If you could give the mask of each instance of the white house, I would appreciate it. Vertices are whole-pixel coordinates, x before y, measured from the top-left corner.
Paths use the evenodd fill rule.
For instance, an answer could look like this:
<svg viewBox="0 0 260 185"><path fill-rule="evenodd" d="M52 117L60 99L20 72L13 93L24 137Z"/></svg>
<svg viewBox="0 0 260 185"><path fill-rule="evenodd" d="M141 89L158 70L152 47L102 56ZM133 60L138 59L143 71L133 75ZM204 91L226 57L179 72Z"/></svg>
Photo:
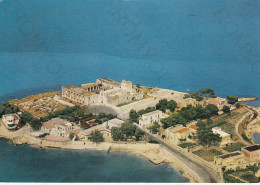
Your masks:
<svg viewBox="0 0 260 185"><path fill-rule="evenodd" d="M123 123L126 123L124 121L116 118L114 118L114 119L106 121L105 123L107 127L107 128L111 130L113 127L117 127L120 128L121 127Z"/></svg>
<svg viewBox="0 0 260 185"><path fill-rule="evenodd" d="M21 124L21 120L20 117L16 114L7 114L9 115L4 115L2 116L2 120L6 127L10 130L15 130L18 126L19 128Z"/></svg>
<svg viewBox="0 0 260 185"><path fill-rule="evenodd" d="M142 115L139 120L139 125L143 127L148 125L150 124L154 124L152 123L157 122L159 123L162 118L162 111L158 110L155 111L151 112L150 112Z"/></svg>
<svg viewBox="0 0 260 185"><path fill-rule="evenodd" d="M220 145L223 146L228 146L226 145L230 144L231 140L231 135L221 130L222 129L218 127L214 127L213 129L212 127L212 132L216 134L219 134L221 138L221 142Z"/></svg>

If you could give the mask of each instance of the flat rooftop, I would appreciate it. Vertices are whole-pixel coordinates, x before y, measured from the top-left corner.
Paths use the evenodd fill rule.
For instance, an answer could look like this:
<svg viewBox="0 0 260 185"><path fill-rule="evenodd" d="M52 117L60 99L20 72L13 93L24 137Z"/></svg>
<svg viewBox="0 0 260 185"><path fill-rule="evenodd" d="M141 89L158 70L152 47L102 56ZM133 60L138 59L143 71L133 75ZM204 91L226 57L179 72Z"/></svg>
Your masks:
<svg viewBox="0 0 260 185"><path fill-rule="evenodd" d="M236 156L241 155L241 152L237 152L239 151L231 153L218 156L219 158L226 159L227 158Z"/></svg>
<svg viewBox="0 0 260 185"><path fill-rule="evenodd" d="M158 114L162 111L158 110L155 110L155 111L144 114L141 116L149 116L154 114Z"/></svg>
<svg viewBox="0 0 260 185"><path fill-rule="evenodd" d="M260 150L260 145L251 145L253 146L244 147L245 150L252 152L253 151Z"/></svg>

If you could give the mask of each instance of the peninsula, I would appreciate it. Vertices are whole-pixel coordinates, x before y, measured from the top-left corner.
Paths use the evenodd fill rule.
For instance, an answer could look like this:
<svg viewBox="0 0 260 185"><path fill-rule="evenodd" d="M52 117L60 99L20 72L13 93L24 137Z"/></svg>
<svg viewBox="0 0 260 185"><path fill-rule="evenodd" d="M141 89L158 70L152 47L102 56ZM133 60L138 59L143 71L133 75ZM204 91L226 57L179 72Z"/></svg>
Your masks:
<svg viewBox="0 0 260 185"><path fill-rule="evenodd" d="M124 80L120 82L105 78L98 78L95 83L84 84L80 86L72 85L63 86L61 91L54 91L5 102L0 105L0 137L13 141L13 145L26 144L41 148L52 147L68 149L101 150L122 150L134 152L146 158L155 164L166 163L182 171L184 176L191 182L260 182L260 145L251 140L251 134L260 133L260 125L259 108L249 106L241 101L253 100L257 98L239 98L230 94L225 98L218 97L213 89L207 88L188 93L152 87L147 87Z"/></svg>

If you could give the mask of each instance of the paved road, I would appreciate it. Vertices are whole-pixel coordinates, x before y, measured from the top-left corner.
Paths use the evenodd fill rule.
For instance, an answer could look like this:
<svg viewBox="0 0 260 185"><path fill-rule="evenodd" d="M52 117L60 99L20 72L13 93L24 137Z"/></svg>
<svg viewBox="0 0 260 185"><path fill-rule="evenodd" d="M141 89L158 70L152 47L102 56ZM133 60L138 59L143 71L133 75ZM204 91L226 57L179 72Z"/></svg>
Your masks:
<svg viewBox="0 0 260 185"><path fill-rule="evenodd" d="M149 137L158 142L167 150L182 161L184 163L191 168L194 172L198 174L198 175L204 183L215 183L220 182L220 178L218 174L213 170L208 167L203 165L196 161L191 159L184 154L180 152L164 142L163 141L162 139L159 139L145 130L143 129L147 134L148 136Z"/></svg>

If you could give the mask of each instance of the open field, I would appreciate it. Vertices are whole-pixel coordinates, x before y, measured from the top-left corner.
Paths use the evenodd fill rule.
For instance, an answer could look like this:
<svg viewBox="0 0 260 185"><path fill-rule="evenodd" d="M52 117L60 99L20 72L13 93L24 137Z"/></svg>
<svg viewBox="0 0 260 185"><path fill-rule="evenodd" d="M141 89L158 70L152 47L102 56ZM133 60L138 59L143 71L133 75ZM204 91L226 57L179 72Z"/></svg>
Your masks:
<svg viewBox="0 0 260 185"><path fill-rule="evenodd" d="M29 96L25 98L23 98L19 100L12 100L8 102L11 104L17 105L20 110L25 111L37 117L45 117L54 112L55 111L61 110L69 106L62 104L55 100L54 99L55 96L60 95L60 92L58 91L55 92L51 92L34 95Z"/></svg>
<svg viewBox="0 0 260 185"><path fill-rule="evenodd" d="M219 125L220 124L224 122L226 122L230 123L234 125L249 111L243 107L239 107L241 108L235 109L235 110L230 113L232 114L224 114L213 119L213 124L209 127L213 127L212 128Z"/></svg>
<svg viewBox="0 0 260 185"><path fill-rule="evenodd" d="M210 148L212 147L208 148L204 148L193 152L191 152L198 156L210 162L214 160L214 157L219 155L224 154L218 150L214 148Z"/></svg>
<svg viewBox="0 0 260 185"><path fill-rule="evenodd" d="M229 152L240 151L241 151L241 148L245 146L245 145L239 142L237 143L235 143L231 145L224 148L223 149Z"/></svg>

